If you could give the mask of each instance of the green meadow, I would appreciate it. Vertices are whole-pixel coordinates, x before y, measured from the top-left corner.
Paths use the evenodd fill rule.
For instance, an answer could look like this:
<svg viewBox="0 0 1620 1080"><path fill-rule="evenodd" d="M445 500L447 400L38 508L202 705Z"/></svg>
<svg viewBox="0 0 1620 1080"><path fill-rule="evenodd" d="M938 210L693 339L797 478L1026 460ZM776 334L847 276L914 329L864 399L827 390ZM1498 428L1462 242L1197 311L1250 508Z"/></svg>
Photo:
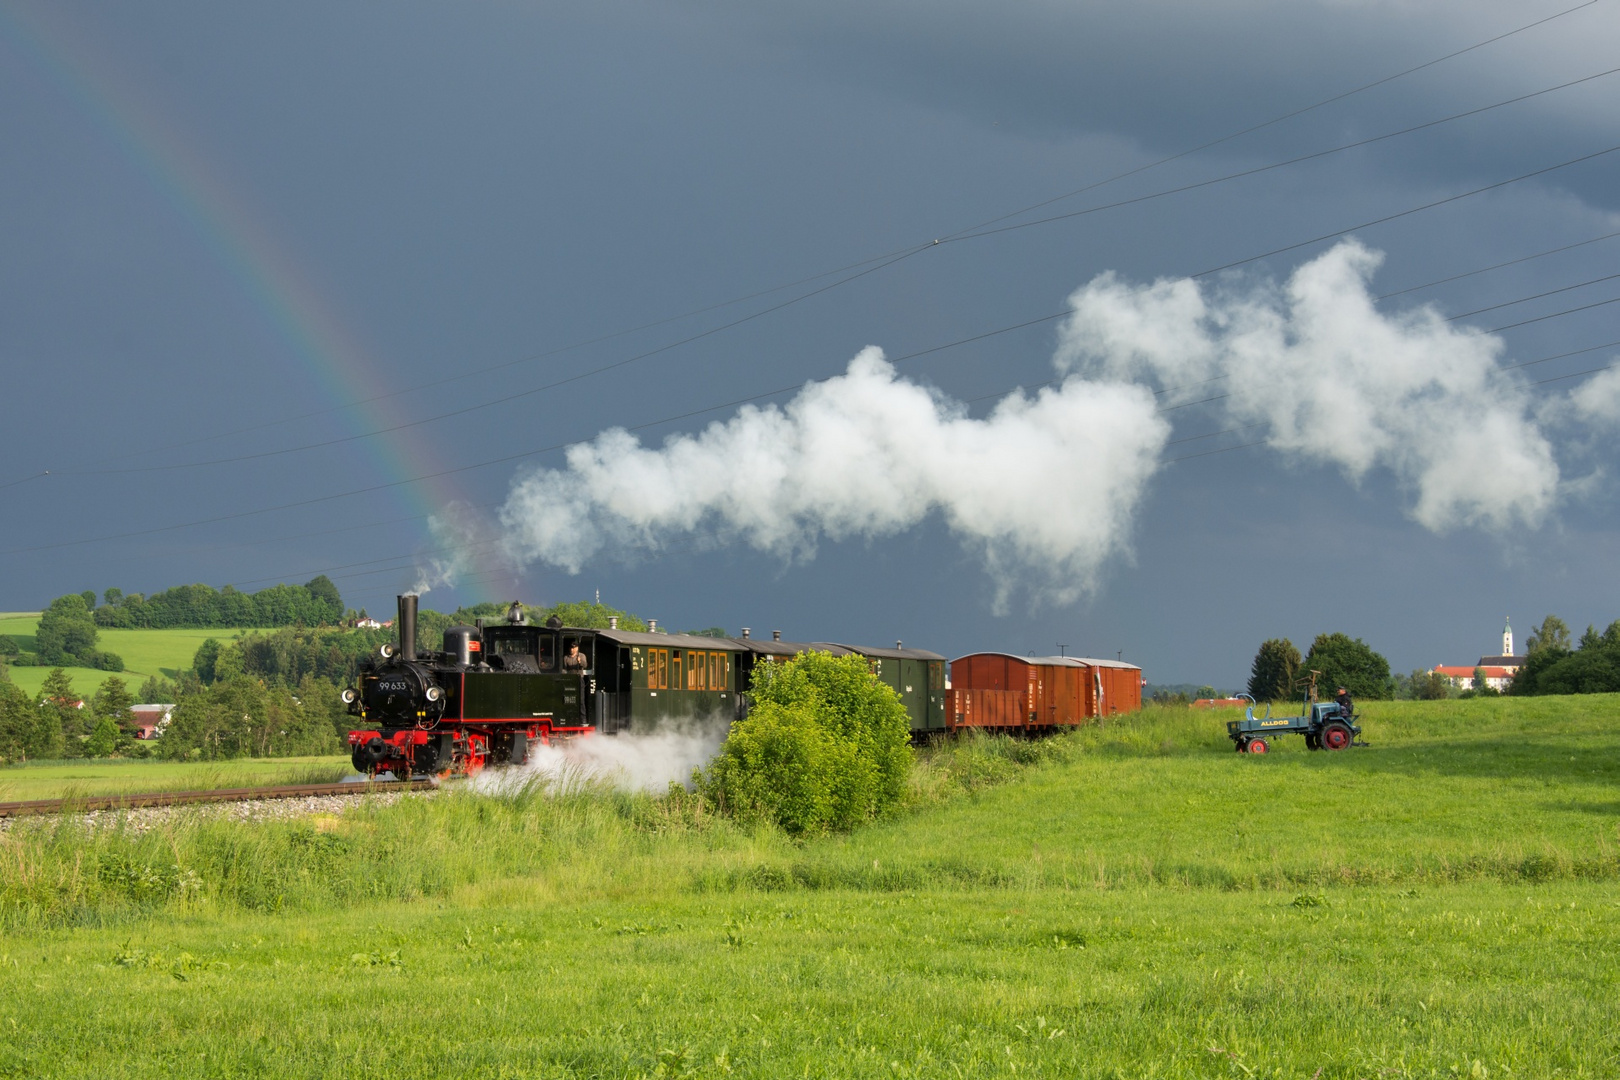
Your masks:
<svg viewBox="0 0 1620 1080"><path fill-rule="evenodd" d="M23 823L0 835L0 1075L82 1077L1365 1077L1615 1077L1620 1063L1620 696L1367 704L1365 749L1309 754L1297 738L1264 757L1233 754L1217 714L1155 709L1050 740L967 739L920 753L907 809L852 834L799 840L718 820L696 798L630 796L588 788L481 795L464 788L304 821L245 824L182 813L160 829L87 832L72 821Z"/></svg>
<svg viewBox="0 0 1620 1080"><path fill-rule="evenodd" d="M78 667L66 668L76 690L87 697L93 694L109 676L118 675L135 691L149 676L176 677L180 671L190 667L197 648L209 637L223 642L231 639L239 632L233 629L145 629L135 630L103 629L99 632L96 648L120 655L127 670L117 673ZM11 637L23 651L33 652L35 648L34 638L39 617L37 613L0 613L0 635ZM51 668L30 666L8 668L10 680L30 695L37 694Z"/></svg>
<svg viewBox="0 0 1620 1080"><path fill-rule="evenodd" d="M221 762L170 761L147 759L78 759L0 766L0 802L187 790L196 790L303 783L335 782L354 772L347 756L325 757L252 758Z"/></svg>

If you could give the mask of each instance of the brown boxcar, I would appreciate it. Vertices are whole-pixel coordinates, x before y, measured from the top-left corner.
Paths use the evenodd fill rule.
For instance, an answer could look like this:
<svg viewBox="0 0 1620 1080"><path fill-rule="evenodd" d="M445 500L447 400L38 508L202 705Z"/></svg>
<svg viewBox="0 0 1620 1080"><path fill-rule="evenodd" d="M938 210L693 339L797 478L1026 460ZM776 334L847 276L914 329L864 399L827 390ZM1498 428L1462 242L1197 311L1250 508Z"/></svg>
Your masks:
<svg viewBox="0 0 1620 1080"><path fill-rule="evenodd" d="M1080 725L1098 717L1131 711L1140 707L1140 668L1122 662L1070 657L1022 657L1005 653L974 653L951 662L952 686L947 719L948 727L1022 727L1040 729Z"/></svg>

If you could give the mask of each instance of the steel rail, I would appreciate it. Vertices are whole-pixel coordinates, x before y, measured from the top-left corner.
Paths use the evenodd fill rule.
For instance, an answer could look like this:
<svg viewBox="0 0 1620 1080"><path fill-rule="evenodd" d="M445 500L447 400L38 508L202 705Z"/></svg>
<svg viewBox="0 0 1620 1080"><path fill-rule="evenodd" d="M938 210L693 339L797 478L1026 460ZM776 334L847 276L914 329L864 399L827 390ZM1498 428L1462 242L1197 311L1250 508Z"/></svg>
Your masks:
<svg viewBox="0 0 1620 1080"><path fill-rule="evenodd" d="M347 796L392 791L426 790L436 786L432 779L414 779L406 781L381 781L313 784L127 794L0 802L0 818L57 813L131 809L217 802L236 802L332 795Z"/></svg>

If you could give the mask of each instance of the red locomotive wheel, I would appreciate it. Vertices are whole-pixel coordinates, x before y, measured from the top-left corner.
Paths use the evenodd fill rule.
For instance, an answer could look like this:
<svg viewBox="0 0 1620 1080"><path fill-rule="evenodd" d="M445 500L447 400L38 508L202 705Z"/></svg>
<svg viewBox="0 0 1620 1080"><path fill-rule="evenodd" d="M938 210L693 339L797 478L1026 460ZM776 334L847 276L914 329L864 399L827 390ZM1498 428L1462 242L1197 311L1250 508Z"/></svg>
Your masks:
<svg viewBox="0 0 1620 1080"><path fill-rule="evenodd" d="M1336 721L1328 723L1323 729L1321 735L1321 742L1324 749L1333 751L1345 749L1351 745L1353 738L1353 734L1349 726L1341 722Z"/></svg>
<svg viewBox="0 0 1620 1080"><path fill-rule="evenodd" d="M1269 746L1265 739L1261 738L1255 738L1249 742L1246 748L1246 752L1252 754L1266 754L1269 750Z"/></svg>

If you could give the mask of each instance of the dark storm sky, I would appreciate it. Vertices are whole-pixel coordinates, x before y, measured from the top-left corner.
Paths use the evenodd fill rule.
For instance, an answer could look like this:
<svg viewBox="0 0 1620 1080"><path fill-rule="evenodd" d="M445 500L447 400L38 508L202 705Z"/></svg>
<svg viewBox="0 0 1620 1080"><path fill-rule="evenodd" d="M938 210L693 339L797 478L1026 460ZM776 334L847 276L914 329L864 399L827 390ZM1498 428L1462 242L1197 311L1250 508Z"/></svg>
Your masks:
<svg viewBox="0 0 1620 1080"><path fill-rule="evenodd" d="M1572 3L917 4L343 3L97 5L0 1L0 486L0 610L33 610L67 590L151 591L189 580L251 588L328 572L353 606L386 609L436 545L427 513L487 523L521 469L563 464L556 447L836 374L867 344L901 355L1048 315L1099 272L1141 282L1187 275L1620 145L1620 75L1355 150L1129 207L936 248L740 325L668 347L836 279L712 307L953 232L1167 156L1563 11ZM1126 656L1156 681L1241 682L1260 639L1341 630L1364 638L1402 671L1494 652L1505 614L1521 635L1549 611L1580 627L1617 618L1613 429L1573 432L1552 417L1562 482L1555 508L1534 527L1424 529L1399 481L1378 469L1359 482L1260 446L1178 461L1157 473L1097 589L1071 605L1023 599L996 616L987 571L936 516L894 537L827 542L792 563L741 544L672 543L657 553L596 559L578 575L477 560L423 601L605 599L672 627L782 628L789 638L913 644L954 655L981 648ZM1335 104L1061 203L1062 212L1240 171L1523 95L1617 66L1620 5L1605 0ZM1386 257L1373 291L1389 293L1620 230L1620 153L1356 232ZM1044 323L899 365L982 415L991 397L1051 380L1055 325ZM1620 272L1620 237L1386 300L1386 311L1430 302L1449 316ZM1506 364L1620 341L1620 303L1504 330ZM1608 280L1469 318L1485 329L1620 297ZM1537 381L1602 367L1620 356L1613 345L1526 368ZM1286 276L1322 243L1246 266L1243 281ZM1220 417L1198 406L1173 413L1176 440L1220 430ZM637 431L651 442L731 415L723 408ZM1241 434L1168 447L1166 457L1241 444ZM1586 377L1534 387L1549 403Z"/></svg>

